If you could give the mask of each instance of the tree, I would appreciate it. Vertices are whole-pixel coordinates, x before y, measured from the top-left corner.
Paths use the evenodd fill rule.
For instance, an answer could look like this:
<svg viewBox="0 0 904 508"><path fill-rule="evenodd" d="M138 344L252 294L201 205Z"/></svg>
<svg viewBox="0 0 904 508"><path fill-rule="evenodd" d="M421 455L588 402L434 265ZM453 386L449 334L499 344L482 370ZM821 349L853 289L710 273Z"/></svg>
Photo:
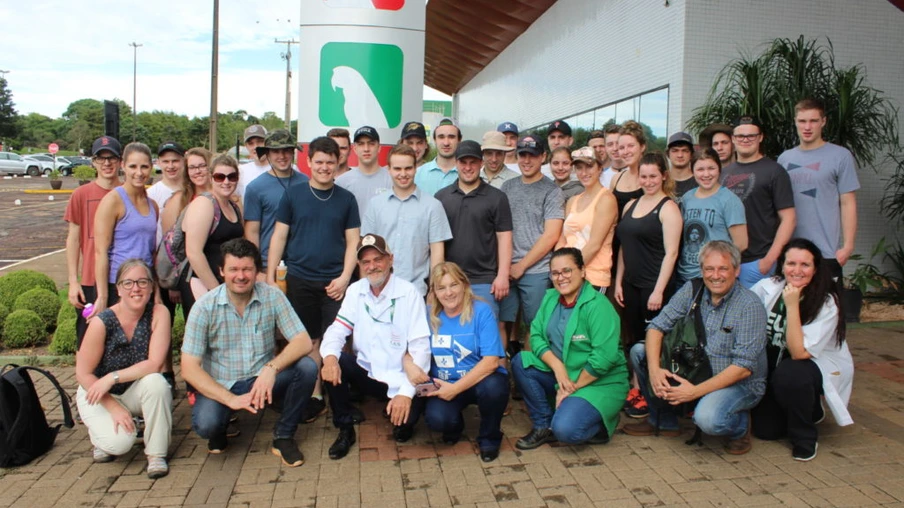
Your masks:
<svg viewBox="0 0 904 508"><path fill-rule="evenodd" d="M7 85L7 79L0 77L0 139L7 139L16 137L18 132L18 127L17 120L18 114L15 108L15 104L12 99L12 94Z"/></svg>

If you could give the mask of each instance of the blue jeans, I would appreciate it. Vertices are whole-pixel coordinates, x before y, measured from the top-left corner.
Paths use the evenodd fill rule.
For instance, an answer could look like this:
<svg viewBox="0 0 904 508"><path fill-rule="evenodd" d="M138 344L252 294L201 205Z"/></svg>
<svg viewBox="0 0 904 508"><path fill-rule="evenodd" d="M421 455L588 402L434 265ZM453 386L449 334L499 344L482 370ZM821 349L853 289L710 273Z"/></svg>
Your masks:
<svg viewBox="0 0 904 508"><path fill-rule="evenodd" d="M538 274L524 274L520 279L511 281L509 295L499 303L500 314L498 320L506 322L515 322L519 306L522 308L522 316L528 328L536 315L546 291L550 283L547 272Z"/></svg>
<svg viewBox="0 0 904 508"><path fill-rule="evenodd" d="M311 357L306 356L301 358L294 364L281 370L277 375L273 389L273 407L281 413L276 423L273 434L274 439L294 438L297 427L301 420L305 405L311 396L318 373L317 365ZM233 410L222 404L197 392L192 412L192 428L199 436L206 439L225 435L228 422ZM257 376L237 381L229 390L236 395L242 395L250 392Z"/></svg>
<svg viewBox="0 0 904 508"><path fill-rule="evenodd" d="M753 261L741 264L741 269L739 277L739 281L745 288L749 289L761 280L772 276L775 271L775 263L767 270L767 274L762 274L759 270L759 260Z"/></svg>
<svg viewBox="0 0 904 508"><path fill-rule="evenodd" d="M500 302L491 294L491 288L492 284L472 284L471 288L475 296L479 297L490 306L498 320L499 312L499 306Z"/></svg>
<svg viewBox="0 0 904 508"><path fill-rule="evenodd" d="M482 380L450 401L446 401L437 397L427 397L425 417L428 427L435 432L442 432L444 437L459 438L465 426L461 411L469 404L477 404L480 415L480 423L477 438L478 445L482 451L500 449L502 438L501 423L509 395L509 385L507 376L497 371Z"/></svg>
<svg viewBox="0 0 904 508"><path fill-rule="evenodd" d="M522 362L522 353L518 353L512 360L512 371L517 384L520 388L534 429L551 429L557 440L566 444L581 444L599 433L606 430L603 426L602 418L597 409L584 399L574 396L565 397L557 410L550 402L550 398L554 401L557 392L555 375L551 372L546 372L533 368L525 368Z"/></svg>
<svg viewBox="0 0 904 508"><path fill-rule="evenodd" d="M700 398L694 410L693 420L703 433L715 436L727 436L731 439L737 439L746 434L749 423L749 417L747 411L756 405L759 398L737 383L709 393ZM679 428L677 415L661 400L649 391L649 375L646 364L645 343L637 343L630 350L631 365L638 379L641 391L648 402L649 410L648 421L663 430L675 430Z"/></svg>

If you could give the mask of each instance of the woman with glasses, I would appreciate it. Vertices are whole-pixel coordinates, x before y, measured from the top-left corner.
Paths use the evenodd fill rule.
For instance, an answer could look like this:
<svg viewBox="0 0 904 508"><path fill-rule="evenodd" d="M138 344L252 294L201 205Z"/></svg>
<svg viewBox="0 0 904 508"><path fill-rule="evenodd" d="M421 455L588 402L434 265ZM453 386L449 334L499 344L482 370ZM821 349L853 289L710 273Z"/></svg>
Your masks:
<svg viewBox="0 0 904 508"><path fill-rule="evenodd" d="M428 393L425 414L427 425L434 431L441 432L444 444L453 445L459 441L465 426L462 411L467 405L475 404L479 407L480 423L477 438L481 460L491 462L498 457L503 435L501 423L509 395L508 375L499 362L505 356L494 312L487 303L475 297L468 278L456 263L439 263L433 270L430 278L432 291L428 295L428 315L431 331L432 362L429 376L416 366L408 354L405 359L405 368L412 383L420 384L432 382L437 389Z"/></svg>
<svg viewBox="0 0 904 508"><path fill-rule="evenodd" d="M584 147L571 153L575 173L584 191L566 202L566 216L561 237L556 247L574 247L580 250L584 259L588 260L586 266L586 277L596 290L604 292L611 285L612 247L617 217L617 203L613 194L600 183L602 166L591 147Z"/></svg>
<svg viewBox="0 0 904 508"><path fill-rule="evenodd" d="M182 176L181 190L176 192L167 202L161 217L161 228L164 233L170 230L176 222L179 216L194 199L202 193L210 191L211 183L209 167L212 156L211 152L204 148L196 147L188 150L185 155L185 172Z"/></svg>
<svg viewBox="0 0 904 508"><path fill-rule="evenodd" d="M97 280L97 298L88 319L95 316L110 304L118 302L118 295L114 287L115 275L121 263L127 259L138 258L152 264L155 247L158 212L157 204L147 196L146 183L151 173L152 166L150 149L143 143L133 142L125 146L122 156L124 179L122 185L115 188L100 201L95 217L95 272Z"/></svg>
<svg viewBox="0 0 904 508"><path fill-rule="evenodd" d="M577 195L583 192L584 188L580 181L572 180L573 161L569 147L562 146L553 150L550 156L550 170L555 183L562 191L564 200L568 200L572 197Z"/></svg>
<svg viewBox="0 0 904 508"><path fill-rule="evenodd" d="M165 306L153 303L154 276L149 264L143 259L128 259L119 264L115 279L119 302L104 310L91 322L76 356L77 402L79 413L89 432L95 462L109 462L119 455L126 455L135 443L137 435L133 416L141 416L145 419L144 440L148 476L153 479L167 476L168 466L165 458L169 447L172 425L172 398L170 386L159 372L163 366L170 346L170 318Z"/></svg>
<svg viewBox="0 0 904 508"><path fill-rule="evenodd" d="M220 270L222 263L221 245L229 240L243 237L244 233L241 211L232 198L240 177L237 161L229 155L219 155L212 161L210 175L212 182L211 192L201 194L205 199L197 199L188 204L182 224L182 229L185 235L185 251L192 273L192 277L189 282L190 290L189 294L183 293L183 307L187 302L190 307L196 299L223 282Z"/></svg>
<svg viewBox="0 0 904 508"><path fill-rule="evenodd" d="M536 448L549 441L557 440L567 444L607 443L615 431L628 388L628 374L625 357L619 338L619 319L608 299L584 280L585 272L581 250L569 247L555 250L550 261L550 275L554 288L547 291L531 327L531 351L522 351L512 359L513 374L525 400L533 430L516 442L516 447L523 450Z"/></svg>

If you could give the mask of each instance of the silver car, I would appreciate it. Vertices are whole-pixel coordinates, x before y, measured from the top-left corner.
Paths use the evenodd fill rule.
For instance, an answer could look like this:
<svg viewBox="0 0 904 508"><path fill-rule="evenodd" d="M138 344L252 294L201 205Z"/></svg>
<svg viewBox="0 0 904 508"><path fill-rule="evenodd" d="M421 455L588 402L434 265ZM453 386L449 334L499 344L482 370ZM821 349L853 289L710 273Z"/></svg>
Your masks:
<svg viewBox="0 0 904 508"><path fill-rule="evenodd" d="M7 174L39 176L42 174L42 164L38 161L25 159L19 155L11 152L0 152L0 172Z"/></svg>

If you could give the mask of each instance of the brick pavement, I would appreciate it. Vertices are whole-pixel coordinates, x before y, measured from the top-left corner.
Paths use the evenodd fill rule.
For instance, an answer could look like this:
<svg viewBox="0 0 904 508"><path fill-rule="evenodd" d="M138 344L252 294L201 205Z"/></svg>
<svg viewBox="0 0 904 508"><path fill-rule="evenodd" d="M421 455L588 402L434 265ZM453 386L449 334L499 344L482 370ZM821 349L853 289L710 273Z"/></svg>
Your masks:
<svg viewBox="0 0 904 508"><path fill-rule="evenodd" d="M330 461L326 451L337 433L325 418L299 428L298 437L308 462L298 468L286 468L268 451L274 413L240 416L241 436L232 440L224 455L207 455L205 442L189 431L190 410L183 396L176 400L170 476L153 482L145 476L145 458L139 446L110 464L92 464L88 436L84 426L62 430L53 451L24 467L0 471L0 505L28 507L55 506L199 506L222 507L281 506L414 506L833 506L904 505L904 358L898 357L904 326L859 328L848 333L857 364L852 410L856 424L842 429L828 421L820 426L820 455L809 464L792 461L788 443L755 441L753 452L743 456L726 455L715 438L706 438L703 446L686 446L683 438L637 438L618 433L609 444L593 446L548 446L524 453L512 448L513 441L529 429L529 421L520 403L503 424L507 440L497 462L482 464L471 439L446 447L421 424L413 441L399 446L391 440L389 424L379 415L380 405L371 400L364 407L368 420L359 426L359 441L345 460ZM72 367L53 368L66 390L74 392L76 384ZM466 434L473 439L477 424L476 409L468 409ZM48 396L43 400L53 419L60 420L59 403ZM42 393L50 390L49 383L38 382Z"/></svg>

